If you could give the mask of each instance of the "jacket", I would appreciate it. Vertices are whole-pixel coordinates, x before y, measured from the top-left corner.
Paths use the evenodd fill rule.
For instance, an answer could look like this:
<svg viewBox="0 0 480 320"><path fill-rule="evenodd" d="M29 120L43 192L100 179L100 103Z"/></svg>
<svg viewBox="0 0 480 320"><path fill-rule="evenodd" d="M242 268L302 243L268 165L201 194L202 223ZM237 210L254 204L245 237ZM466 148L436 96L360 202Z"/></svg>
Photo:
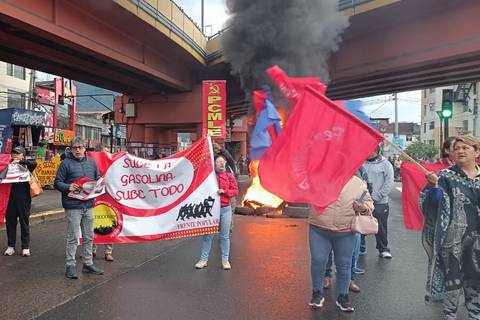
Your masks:
<svg viewBox="0 0 480 320"><path fill-rule="evenodd" d="M219 189L222 189L226 192L220 195L221 203L221 208L226 207L230 205L230 198L237 196L239 192L237 184L235 177L232 173L228 172L222 172L220 173L216 173L217 181L218 181Z"/></svg>
<svg viewBox="0 0 480 320"><path fill-rule="evenodd" d="M375 159L371 161L366 161L363 166L367 172L369 181L372 187L372 193L371 195L373 199L375 204L388 204L389 198L389 194L393 187L394 181L394 173L392 164L383 156L380 156Z"/></svg>
<svg viewBox="0 0 480 320"><path fill-rule="evenodd" d="M29 182L21 182L17 183L11 183L11 189L9 197L9 202L24 203L30 204L31 202L30 190L30 186ZM37 165L36 161L32 160L23 160L18 163L27 168L30 172L34 171Z"/></svg>
<svg viewBox="0 0 480 320"><path fill-rule="evenodd" d="M66 209L85 209L92 208L95 202L94 199L85 201L68 197L69 187L74 181L82 177L87 177L94 180L97 180L101 177L95 161L91 158L85 155L83 159L80 160L69 154L62 162L57 172L55 180L54 187L62 193L62 206Z"/></svg>
<svg viewBox="0 0 480 320"><path fill-rule="evenodd" d="M373 202L367 188L367 184L362 180L356 176L353 176L347 183L342 190L337 200L329 206L320 214L318 212L314 207L310 206L309 213L308 222L313 225L325 230L341 232L350 232L351 228L352 220L355 215L352 205L354 200L359 199L365 191L366 193L363 203L368 207L367 211L362 213L363 215L370 214L373 210Z"/></svg>

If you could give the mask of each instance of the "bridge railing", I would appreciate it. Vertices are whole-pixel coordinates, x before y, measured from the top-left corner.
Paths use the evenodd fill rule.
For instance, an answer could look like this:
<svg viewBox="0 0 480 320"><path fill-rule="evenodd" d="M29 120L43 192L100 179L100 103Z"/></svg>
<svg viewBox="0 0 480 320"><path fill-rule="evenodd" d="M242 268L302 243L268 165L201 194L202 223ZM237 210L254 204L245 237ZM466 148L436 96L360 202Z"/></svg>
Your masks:
<svg viewBox="0 0 480 320"><path fill-rule="evenodd" d="M184 12L182 8L173 1L169 0L155 1L157 0L113 0L118 4L135 14L140 18L171 38L174 41L188 51L200 61L204 62L207 55L206 51L207 43L207 38L193 20Z"/></svg>

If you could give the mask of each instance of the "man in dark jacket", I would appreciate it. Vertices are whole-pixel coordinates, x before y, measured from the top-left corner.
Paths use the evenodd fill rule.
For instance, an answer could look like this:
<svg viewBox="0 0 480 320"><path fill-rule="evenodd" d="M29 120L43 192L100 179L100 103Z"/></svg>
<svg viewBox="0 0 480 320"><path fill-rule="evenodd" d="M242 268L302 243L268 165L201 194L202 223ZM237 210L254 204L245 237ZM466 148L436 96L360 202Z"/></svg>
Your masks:
<svg viewBox="0 0 480 320"><path fill-rule="evenodd" d="M100 174L97 166L94 160L86 156L84 142L81 137L74 137L71 142L71 153L62 162L57 172L55 180L55 188L62 192L62 206L64 207L67 220L66 268L66 277L72 279L77 279L76 264L75 256L80 235L80 227L83 240L83 272L101 275L103 271L93 265L92 255L93 237L93 212L94 200L83 201L73 198L67 196L69 192L81 189L75 182L80 178L85 177L95 180L100 179Z"/></svg>

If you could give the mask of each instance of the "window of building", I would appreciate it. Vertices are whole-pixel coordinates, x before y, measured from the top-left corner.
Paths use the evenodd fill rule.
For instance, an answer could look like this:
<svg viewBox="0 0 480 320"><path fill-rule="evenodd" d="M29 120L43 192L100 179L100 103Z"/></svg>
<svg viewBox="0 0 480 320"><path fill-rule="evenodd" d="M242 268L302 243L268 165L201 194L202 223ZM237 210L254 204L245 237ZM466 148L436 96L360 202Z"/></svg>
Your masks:
<svg viewBox="0 0 480 320"><path fill-rule="evenodd" d="M434 121L431 121L429 125L429 129L432 130L435 128L435 124Z"/></svg>
<svg viewBox="0 0 480 320"><path fill-rule="evenodd" d="M13 90L8 90L7 107L10 108L15 108L24 109L25 107L25 96L23 93L17 92Z"/></svg>
<svg viewBox="0 0 480 320"><path fill-rule="evenodd" d="M424 133L426 133L427 129L427 125L428 124L424 123L423 128Z"/></svg>
<svg viewBox="0 0 480 320"><path fill-rule="evenodd" d="M435 93L435 88L430 88L429 90L431 94Z"/></svg>
<svg viewBox="0 0 480 320"><path fill-rule="evenodd" d="M473 84L473 94L476 95L477 93L477 84L475 81Z"/></svg>
<svg viewBox="0 0 480 320"><path fill-rule="evenodd" d="M426 115L427 113L427 105L424 105L423 108L423 114Z"/></svg>
<svg viewBox="0 0 480 320"><path fill-rule="evenodd" d="M11 64L7 64L7 75L20 79L25 80L25 68L23 67Z"/></svg>
<svg viewBox="0 0 480 320"><path fill-rule="evenodd" d="M406 140L407 142L411 142L413 137L411 136L413 135L406 135Z"/></svg>
<svg viewBox="0 0 480 320"><path fill-rule="evenodd" d="M423 90L423 97L426 98L427 98L427 90Z"/></svg>
<svg viewBox="0 0 480 320"><path fill-rule="evenodd" d="M465 133L468 132L469 129L468 128L469 125L468 124L469 121L467 120L463 120L463 129Z"/></svg>

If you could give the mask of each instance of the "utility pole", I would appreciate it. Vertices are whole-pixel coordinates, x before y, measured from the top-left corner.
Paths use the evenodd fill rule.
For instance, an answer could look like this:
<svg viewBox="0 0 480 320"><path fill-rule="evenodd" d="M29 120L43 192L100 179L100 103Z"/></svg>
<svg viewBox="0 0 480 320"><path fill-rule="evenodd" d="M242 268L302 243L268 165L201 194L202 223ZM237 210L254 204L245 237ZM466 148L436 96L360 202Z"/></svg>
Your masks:
<svg viewBox="0 0 480 320"><path fill-rule="evenodd" d="M205 33L204 26L204 0L201 0L201 27L202 33Z"/></svg>
<svg viewBox="0 0 480 320"><path fill-rule="evenodd" d="M398 102L397 93L394 93L394 97L395 109L395 133L394 135L398 140L399 136L399 132L398 117Z"/></svg>
<svg viewBox="0 0 480 320"><path fill-rule="evenodd" d="M30 78L29 85L28 102L27 109L32 110L33 108L32 109L34 95L35 77L35 70L31 69L30 70Z"/></svg>

